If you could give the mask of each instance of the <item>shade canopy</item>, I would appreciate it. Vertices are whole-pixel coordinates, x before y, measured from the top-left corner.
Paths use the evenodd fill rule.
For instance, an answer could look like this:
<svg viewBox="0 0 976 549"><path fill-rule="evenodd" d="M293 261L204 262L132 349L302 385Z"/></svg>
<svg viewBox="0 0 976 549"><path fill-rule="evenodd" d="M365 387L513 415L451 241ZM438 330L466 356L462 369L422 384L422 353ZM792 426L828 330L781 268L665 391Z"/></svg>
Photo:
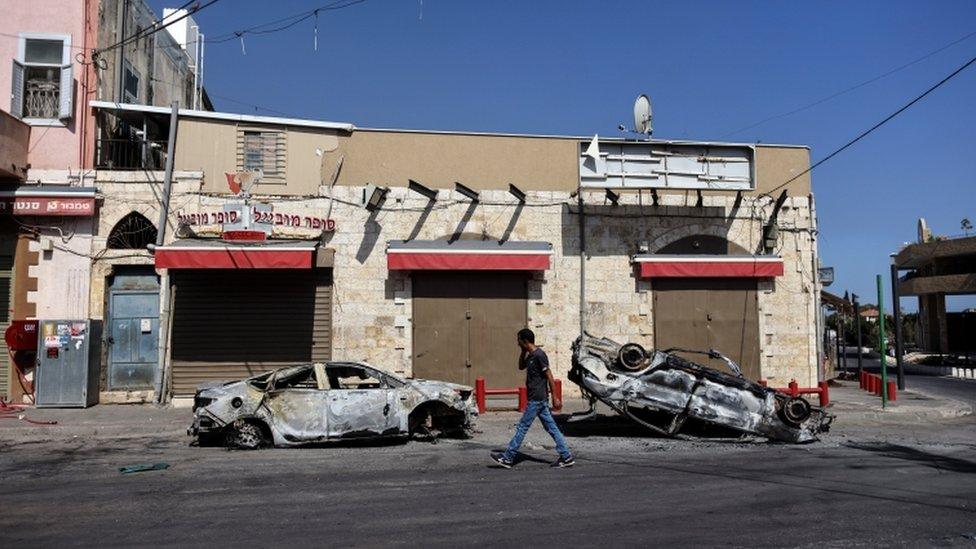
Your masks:
<svg viewBox="0 0 976 549"><path fill-rule="evenodd" d="M156 268L179 269L311 269L315 264L316 241L265 241L254 244L213 239L184 239L169 245L157 247L155 251L155 264Z"/></svg>
<svg viewBox="0 0 976 549"><path fill-rule="evenodd" d="M775 256L743 255L639 255L634 257L634 261L639 267L639 273L642 278L671 277L745 277L765 278L782 276L785 272L782 258Z"/></svg>
<svg viewBox="0 0 976 549"><path fill-rule="evenodd" d="M389 241L387 252L388 269L393 270L511 270L532 271L549 269L553 246L547 242L511 242L458 240L453 242L442 240L412 241Z"/></svg>

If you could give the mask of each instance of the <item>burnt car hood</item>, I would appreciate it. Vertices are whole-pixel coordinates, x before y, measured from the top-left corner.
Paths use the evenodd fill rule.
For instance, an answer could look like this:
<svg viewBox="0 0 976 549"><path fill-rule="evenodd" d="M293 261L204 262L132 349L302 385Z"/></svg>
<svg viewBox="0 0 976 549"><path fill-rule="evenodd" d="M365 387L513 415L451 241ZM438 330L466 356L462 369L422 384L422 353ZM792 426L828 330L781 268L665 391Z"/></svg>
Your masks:
<svg viewBox="0 0 976 549"><path fill-rule="evenodd" d="M667 435L677 435L686 419L692 418L701 422L785 442L811 442L828 429L833 416L799 398L786 396L742 377L701 365L674 354L660 351L642 351L645 357L627 367L620 359L621 344L609 339L594 337L586 334L573 343L573 365L569 377L590 401L600 400L616 411L651 429ZM663 423L649 420L650 416L666 419ZM802 410L805 414L790 414L790 410Z"/></svg>

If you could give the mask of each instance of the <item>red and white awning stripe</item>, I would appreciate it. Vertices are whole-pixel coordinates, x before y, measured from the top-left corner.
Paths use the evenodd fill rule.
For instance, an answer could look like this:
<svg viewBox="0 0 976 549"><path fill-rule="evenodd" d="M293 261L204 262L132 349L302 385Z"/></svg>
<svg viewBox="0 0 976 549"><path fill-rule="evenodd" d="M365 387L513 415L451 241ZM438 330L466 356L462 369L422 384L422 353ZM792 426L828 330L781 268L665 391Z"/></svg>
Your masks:
<svg viewBox="0 0 976 549"><path fill-rule="evenodd" d="M387 251L388 270L515 270L528 271L549 269L552 251L550 243L534 242L517 242L500 244L492 241L458 241L451 243L444 241L391 241Z"/></svg>
<svg viewBox="0 0 976 549"><path fill-rule="evenodd" d="M244 246L218 241L204 245L189 245L179 242L166 246L157 247L155 251L155 264L156 268L177 269L311 269L314 264L315 243L295 243L291 245L258 245Z"/></svg>
<svg viewBox="0 0 976 549"><path fill-rule="evenodd" d="M726 256L715 255L709 256L678 255L646 255L633 257L639 268L639 275L643 278L668 277L749 277L762 278L783 276L784 272L783 258L773 256L732 255Z"/></svg>

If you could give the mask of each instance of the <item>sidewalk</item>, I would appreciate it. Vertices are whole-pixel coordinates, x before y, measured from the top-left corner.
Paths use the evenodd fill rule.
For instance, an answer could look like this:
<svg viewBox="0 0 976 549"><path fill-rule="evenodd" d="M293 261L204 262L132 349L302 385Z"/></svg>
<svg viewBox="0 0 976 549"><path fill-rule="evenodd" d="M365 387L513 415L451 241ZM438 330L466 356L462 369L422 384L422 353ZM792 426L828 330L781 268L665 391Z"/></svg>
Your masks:
<svg viewBox="0 0 976 549"><path fill-rule="evenodd" d="M89 439L136 438L145 437L185 437L187 428L192 420L191 410L153 405L97 405L86 409L52 408L27 408L17 412L5 413L0 418L0 444L7 442L38 442L55 440L62 441L76 438ZM16 418L19 416L38 422L56 421L56 425L38 425Z"/></svg>
<svg viewBox="0 0 976 549"><path fill-rule="evenodd" d="M863 420L890 423L923 423L971 415L974 410L967 404L956 400L930 395L912 390L898 391L896 401L889 403L883 410L881 398L860 389L856 381L836 381L831 383L830 392L831 405L827 408L830 413L837 415L836 423Z"/></svg>

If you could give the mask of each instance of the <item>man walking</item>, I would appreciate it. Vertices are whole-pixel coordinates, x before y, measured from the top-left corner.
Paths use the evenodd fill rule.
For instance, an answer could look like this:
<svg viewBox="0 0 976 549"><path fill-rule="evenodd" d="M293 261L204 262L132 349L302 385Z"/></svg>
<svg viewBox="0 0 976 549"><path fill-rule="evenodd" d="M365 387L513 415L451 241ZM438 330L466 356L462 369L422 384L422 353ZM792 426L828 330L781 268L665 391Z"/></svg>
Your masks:
<svg viewBox="0 0 976 549"><path fill-rule="evenodd" d="M527 328L519 331L517 335L517 344L522 349L518 365L520 370L526 370L526 382L528 402L526 409L517 426L515 434L505 452L491 452L491 459L504 468L511 468L514 464L514 459L528 430L538 415L543 426L555 442L559 458L550 465L554 467L572 467L575 462L557 425L552 417L548 403L549 394L553 394L553 407L560 408L562 404L554 390L554 380L546 353L535 345L535 337L533 331Z"/></svg>

